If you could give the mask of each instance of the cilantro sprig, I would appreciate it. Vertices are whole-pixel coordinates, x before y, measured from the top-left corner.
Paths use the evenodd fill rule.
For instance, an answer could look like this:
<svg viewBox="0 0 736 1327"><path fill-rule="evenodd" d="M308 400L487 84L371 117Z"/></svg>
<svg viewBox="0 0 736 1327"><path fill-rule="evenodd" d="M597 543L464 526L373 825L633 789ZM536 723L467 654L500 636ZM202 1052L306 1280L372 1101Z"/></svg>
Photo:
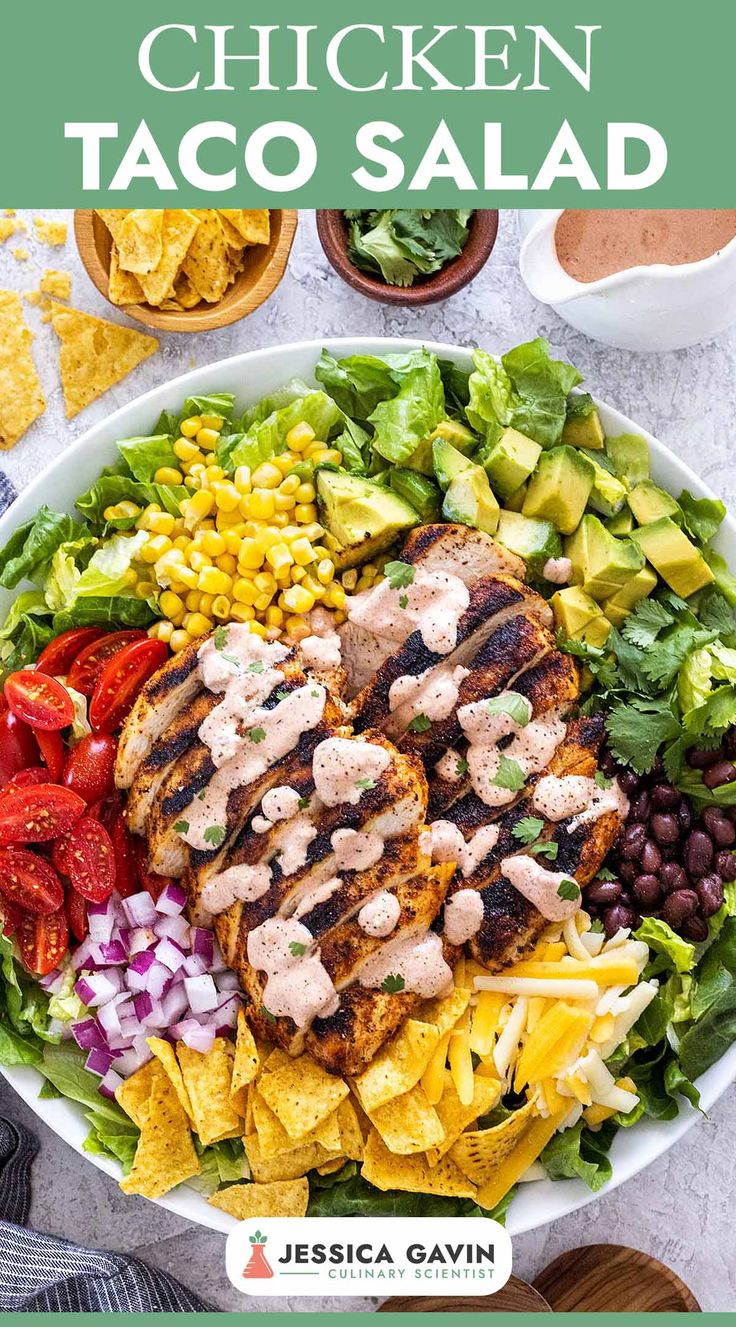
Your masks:
<svg viewBox="0 0 736 1327"><path fill-rule="evenodd" d="M396 589L407 588L413 584L415 576L415 568L410 564L405 563L401 561L393 561L386 564L384 568L384 574L392 589Z"/></svg>
<svg viewBox="0 0 736 1327"><path fill-rule="evenodd" d="M497 774L491 781L492 785L507 790L514 792L520 791L525 786L526 776L520 764L514 760L501 753L499 760L499 768Z"/></svg>

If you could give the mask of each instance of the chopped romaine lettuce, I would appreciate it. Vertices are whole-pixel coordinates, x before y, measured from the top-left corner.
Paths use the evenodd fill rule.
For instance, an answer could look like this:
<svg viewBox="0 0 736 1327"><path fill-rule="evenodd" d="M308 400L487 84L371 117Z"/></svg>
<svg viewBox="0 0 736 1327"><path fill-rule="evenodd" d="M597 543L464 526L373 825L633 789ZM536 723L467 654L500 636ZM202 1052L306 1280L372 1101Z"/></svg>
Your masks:
<svg viewBox="0 0 736 1327"><path fill-rule="evenodd" d="M175 468L178 460L173 449L174 439L169 435L164 434L145 437L135 437L119 441L117 446L136 481L147 483L152 481L157 470L163 467Z"/></svg>
<svg viewBox="0 0 736 1327"><path fill-rule="evenodd" d="M718 499L696 498L687 490L682 490L678 502L683 514L686 529L695 540L701 543L709 543L715 536L726 514L726 506Z"/></svg>
<svg viewBox="0 0 736 1327"><path fill-rule="evenodd" d="M75 538L82 528L68 514L55 512L43 505L32 520L18 528L0 554L0 585L12 590L21 580L26 579L42 582L50 564L54 552L65 542Z"/></svg>

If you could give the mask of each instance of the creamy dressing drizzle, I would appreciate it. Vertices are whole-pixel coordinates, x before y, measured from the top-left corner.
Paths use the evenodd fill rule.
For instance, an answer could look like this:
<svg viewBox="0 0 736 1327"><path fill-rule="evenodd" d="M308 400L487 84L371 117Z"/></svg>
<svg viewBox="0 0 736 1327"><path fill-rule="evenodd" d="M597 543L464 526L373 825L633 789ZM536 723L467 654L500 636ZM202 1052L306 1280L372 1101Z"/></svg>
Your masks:
<svg viewBox="0 0 736 1327"><path fill-rule="evenodd" d="M537 782L532 799L532 806L546 819L555 822L572 817L568 832L572 831L580 825L593 822L609 812L615 811L625 819L628 809L628 800L615 779L609 788L599 788L593 779L580 776L568 776L561 778L547 774Z"/></svg>
<svg viewBox="0 0 736 1327"><path fill-rule="evenodd" d="M444 933L450 943L454 945L464 944L476 934L482 923L484 912L483 901L479 892L471 889L462 889L455 894L446 902L444 916Z"/></svg>
<svg viewBox="0 0 736 1327"><path fill-rule="evenodd" d="M525 854L503 859L501 866L501 872L517 891L524 897L549 921L563 921L575 915L581 905L581 895L579 890L575 899L562 899L558 893L561 883L572 878L569 874L549 871L534 858Z"/></svg>
<svg viewBox="0 0 736 1327"><path fill-rule="evenodd" d="M300 643L300 650L305 663L309 667L338 667L341 663L341 642L337 634L334 630L331 635L325 636L314 635L304 638Z"/></svg>
<svg viewBox="0 0 736 1327"><path fill-rule="evenodd" d="M443 947L441 937L433 932L426 931L420 935L406 936L385 945L367 960L360 973L359 981L362 988L379 989L388 976L397 976L403 979L403 991L416 993L425 998L432 998L445 992L451 987L453 979L452 972L443 956Z"/></svg>
<svg viewBox="0 0 736 1327"><path fill-rule="evenodd" d="M458 625L469 604L469 590L459 577L441 572L428 572L417 566L410 586L393 588L387 580L353 600L348 611L349 619L372 633L402 643L414 630L419 630L426 647L438 654L446 654L456 647Z"/></svg>
<svg viewBox="0 0 736 1327"><path fill-rule="evenodd" d="M399 902L396 896L386 891L382 891L371 898L365 903L358 914L358 925L366 934L373 937L384 938L394 930L399 919L401 910Z"/></svg>
<svg viewBox="0 0 736 1327"><path fill-rule="evenodd" d="M451 782L458 782L465 777L461 769L458 769L461 759L460 753L453 748L449 748L436 764L434 768L437 775L444 780Z"/></svg>
<svg viewBox="0 0 736 1327"><path fill-rule="evenodd" d="M488 700L484 699L462 707L458 712L458 719L469 742L467 758L471 783L476 794L488 807L498 807L509 803L518 795L516 791L498 786L494 782L500 770L501 756L497 743L505 736L512 735L512 740L504 750L503 756L518 763L524 776L542 770L548 764L565 735L566 725L557 711L551 711L522 725L506 712L488 713ZM498 699L517 693L503 692ZM527 700L528 712L531 716L531 706Z"/></svg>
<svg viewBox="0 0 736 1327"><path fill-rule="evenodd" d="M405 722L418 713L423 713L433 722L445 719L452 713L457 703L460 684L470 671L462 666L452 667L446 664L426 670L417 676L409 675L400 676L391 685L388 698L390 712L406 710Z"/></svg>
<svg viewBox="0 0 736 1327"><path fill-rule="evenodd" d="M431 841L431 854L433 862L456 862L462 874L466 877L472 873L496 845L499 835L499 827L494 824L483 826L478 830L470 841L466 842L460 828L453 823L445 820L437 820L430 825Z"/></svg>
<svg viewBox="0 0 736 1327"><path fill-rule="evenodd" d="M342 878L334 876L307 891L301 896L295 909L293 915L298 918L303 916L310 912L313 908L326 901L342 886Z"/></svg>
<svg viewBox="0 0 736 1327"><path fill-rule="evenodd" d="M363 780L375 780L391 763L390 753L383 747L371 743L339 738L328 738L315 748L312 767L313 778L316 791L321 801L327 806L332 807L343 804L357 804L365 788L358 786Z"/></svg>
<svg viewBox="0 0 736 1327"><path fill-rule="evenodd" d="M263 996L263 1005L274 1017L287 1016L300 1028L308 1026L316 1017L332 1015L339 1006L339 997L332 981L320 958L320 951L309 952L315 939L307 928L294 918L275 917L267 920L249 934L247 944L247 958L253 967L266 973L267 981Z"/></svg>
<svg viewBox="0 0 736 1327"><path fill-rule="evenodd" d="M383 855L385 844L381 835L374 832L363 832L348 828L342 828L332 832L331 843L338 870L363 871L375 865Z"/></svg>
<svg viewBox="0 0 736 1327"><path fill-rule="evenodd" d="M290 819L296 815L299 809L300 795L296 790L287 785L280 785L265 792L261 802L261 808L263 815L273 823Z"/></svg>
<svg viewBox="0 0 736 1327"><path fill-rule="evenodd" d="M299 815L293 820L289 822L289 832L283 849L278 853L276 860L284 876L288 876L294 873L306 864L309 846L317 835L317 828L306 815Z"/></svg>
<svg viewBox="0 0 736 1327"><path fill-rule="evenodd" d="M542 572L544 578L553 583L563 585L569 583L572 573L572 560L566 557L550 558L545 562Z"/></svg>
<svg viewBox="0 0 736 1327"><path fill-rule="evenodd" d="M251 866L243 864L229 867L225 870L212 876L205 885L202 892L202 906L213 916L225 911L237 900L251 903L264 895L271 885L271 871L267 864L258 864Z"/></svg>

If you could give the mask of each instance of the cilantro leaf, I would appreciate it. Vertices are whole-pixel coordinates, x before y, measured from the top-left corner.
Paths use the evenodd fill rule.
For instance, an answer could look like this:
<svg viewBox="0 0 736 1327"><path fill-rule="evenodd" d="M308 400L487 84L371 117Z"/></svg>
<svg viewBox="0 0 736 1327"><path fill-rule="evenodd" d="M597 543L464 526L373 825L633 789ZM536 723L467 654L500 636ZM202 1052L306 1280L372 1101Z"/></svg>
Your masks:
<svg viewBox="0 0 736 1327"><path fill-rule="evenodd" d="M506 714L519 726L526 726L530 721L532 708L528 699L519 693L512 691L507 691L497 696L490 698L486 704L488 715Z"/></svg>
<svg viewBox="0 0 736 1327"><path fill-rule="evenodd" d="M594 782L600 789L605 790L610 789L613 784L613 779L609 778L599 768L594 775Z"/></svg>
<svg viewBox="0 0 736 1327"><path fill-rule="evenodd" d="M672 614L660 602L650 599L643 599L625 621L622 631L624 638L631 643L644 649L650 647L656 639L660 631L672 624L673 620Z"/></svg>
<svg viewBox="0 0 736 1327"><path fill-rule="evenodd" d="M175 823L174 828L174 832L178 834L186 834L189 829L189 822L184 820L180 820Z"/></svg>
<svg viewBox="0 0 736 1327"><path fill-rule="evenodd" d="M592 923L590 929L590 933L597 934L603 933L604 929L603 924L600 918L595 918Z"/></svg>
<svg viewBox="0 0 736 1327"><path fill-rule="evenodd" d="M306 944L296 941L291 941L289 944L289 949L293 957L302 957L306 952L307 948Z"/></svg>
<svg viewBox="0 0 736 1327"><path fill-rule="evenodd" d="M611 870L604 866L597 871L596 879L607 882L616 880L616 876Z"/></svg>
<svg viewBox="0 0 736 1327"><path fill-rule="evenodd" d="M538 839L544 827L544 821L537 817L523 817L512 829L512 836L524 844L532 843Z"/></svg>
<svg viewBox="0 0 736 1327"><path fill-rule="evenodd" d="M264 665L262 661L258 660L249 664L246 671L251 674L262 674L264 670Z"/></svg>
<svg viewBox="0 0 736 1327"><path fill-rule="evenodd" d="M459 757L456 763L455 772L458 777L462 777L468 773L469 769L469 763L465 757Z"/></svg>
<svg viewBox="0 0 736 1327"><path fill-rule="evenodd" d="M570 901L576 900L581 896L581 891L576 881L570 878L565 878L560 883L557 892L559 898Z"/></svg>
<svg viewBox="0 0 736 1327"><path fill-rule="evenodd" d="M409 586L413 583L415 576L415 568L410 564L405 563L401 561L393 561L386 564L384 568L384 574L392 589L404 588Z"/></svg>
<svg viewBox="0 0 736 1327"><path fill-rule="evenodd" d="M266 1019L270 1023L275 1024L277 1020L274 1014L269 1010L262 1003L260 1012Z"/></svg>
<svg viewBox="0 0 736 1327"><path fill-rule="evenodd" d="M432 726L432 722L427 715L423 713L418 713L411 721L406 728L408 732L420 734L429 730Z"/></svg>
<svg viewBox="0 0 736 1327"><path fill-rule="evenodd" d="M405 981L403 976L396 974L389 974L384 979L381 985L380 989L384 992L391 994L399 993L405 989Z"/></svg>
<svg viewBox="0 0 736 1327"><path fill-rule="evenodd" d="M276 698L280 701L286 700L291 693L290 689L284 688L280 688L275 692Z"/></svg>
<svg viewBox="0 0 736 1327"><path fill-rule="evenodd" d="M691 653L714 641L717 637L715 632L695 629L688 625L679 625L657 640L655 649L649 649L642 662L642 669L644 676L657 685L660 690L671 683L687 658Z"/></svg>
<svg viewBox="0 0 736 1327"><path fill-rule="evenodd" d="M528 846L527 851L529 854L540 857L544 857L551 861L556 860L560 846L555 842L537 842Z"/></svg>
<svg viewBox="0 0 736 1327"><path fill-rule="evenodd" d="M408 604L408 595L402 594L399 598L399 607L403 610L407 608Z"/></svg>
<svg viewBox="0 0 736 1327"><path fill-rule="evenodd" d="M258 744L265 740L266 734L265 730L261 727L255 727L249 730L248 735L249 738L253 743Z"/></svg>
<svg viewBox="0 0 736 1327"><path fill-rule="evenodd" d="M491 782L494 786L514 792L518 791L524 787L526 777L519 763L501 753L498 772Z"/></svg>
<svg viewBox="0 0 736 1327"><path fill-rule="evenodd" d="M298 810L303 811L307 809L310 803L309 797L300 797L298 801Z"/></svg>
<svg viewBox="0 0 736 1327"><path fill-rule="evenodd" d="M216 848L220 847L224 841L226 835L226 831L224 827L217 825L211 825L205 829L203 837L205 842L210 844Z"/></svg>
<svg viewBox="0 0 736 1327"><path fill-rule="evenodd" d="M367 777L356 780L355 787L363 791L373 789L376 785L376 780Z"/></svg>
<svg viewBox="0 0 736 1327"><path fill-rule="evenodd" d="M635 695L621 701L613 706L606 719L606 727L611 751L619 763L631 767L637 774L644 774L651 769L660 745L677 737L681 731L679 722L673 714L670 703L666 698L650 699Z"/></svg>
<svg viewBox="0 0 736 1327"><path fill-rule="evenodd" d="M215 629L214 636L213 638L215 647L218 651L223 650L227 647L229 636L228 628L222 625L218 625Z"/></svg>

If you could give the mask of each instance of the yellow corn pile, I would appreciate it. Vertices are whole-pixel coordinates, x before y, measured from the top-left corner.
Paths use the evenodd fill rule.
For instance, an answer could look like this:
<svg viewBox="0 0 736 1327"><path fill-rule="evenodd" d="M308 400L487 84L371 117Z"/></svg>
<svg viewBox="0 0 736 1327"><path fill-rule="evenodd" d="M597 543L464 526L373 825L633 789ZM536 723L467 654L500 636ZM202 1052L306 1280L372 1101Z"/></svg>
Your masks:
<svg viewBox="0 0 736 1327"><path fill-rule="evenodd" d="M106 519L136 516L135 528L149 533L134 570L136 595L142 598L158 597L163 619L150 628L149 634L167 642L175 653L222 622L248 622L252 631L269 640L284 635L294 643L311 633L306 614L319 605L334 612L336 624L345 620L346 593L370 588L382 573L379 564L350 570L337 579L327 533L318 520L315 485L290 472L301 461L341 464L341 453L318 440L309 424L297 424L287 436L287 450L251 471L246 465L238 468L231 479L213 459L224 420L214 416L194 416L181 423L181 435L173 446L180 467L163 467L154 474L156 484L187 486L192 496L182 502L179 519L152 503L143 510L126 501L105 510Z"/></svg>

